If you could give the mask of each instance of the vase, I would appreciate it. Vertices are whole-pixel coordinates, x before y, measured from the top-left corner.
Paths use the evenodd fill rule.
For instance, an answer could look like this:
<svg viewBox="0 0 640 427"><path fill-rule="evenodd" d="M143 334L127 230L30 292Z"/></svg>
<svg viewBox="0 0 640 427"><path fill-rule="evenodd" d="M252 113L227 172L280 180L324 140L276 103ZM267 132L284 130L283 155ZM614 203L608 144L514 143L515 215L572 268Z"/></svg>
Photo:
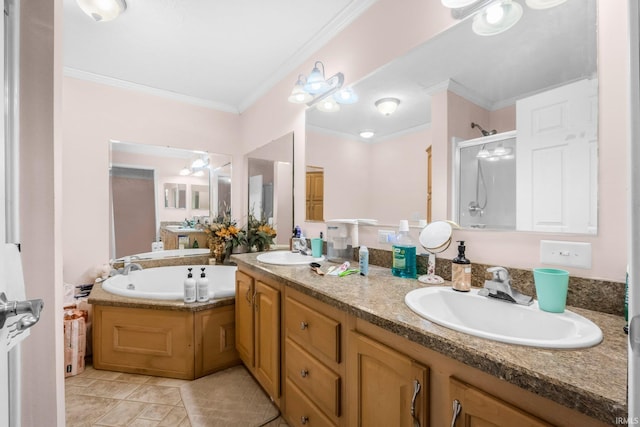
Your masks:
<svg viewBox="0 0 640 427"><path fill-rule="evenodd" d="M212 239L209 241L209 245L211 257L215 259L216 264L221 264L224 262L226 254L226 246L224 241L220 241Z"/></svg>

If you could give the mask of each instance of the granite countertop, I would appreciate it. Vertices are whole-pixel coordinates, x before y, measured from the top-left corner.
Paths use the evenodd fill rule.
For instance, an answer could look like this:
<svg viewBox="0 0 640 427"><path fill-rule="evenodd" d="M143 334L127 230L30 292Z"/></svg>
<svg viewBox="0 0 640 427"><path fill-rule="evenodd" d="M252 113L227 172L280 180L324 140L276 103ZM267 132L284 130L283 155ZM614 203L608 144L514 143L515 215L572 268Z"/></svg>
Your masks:
<svg viewBox="0 0 640 427"><path fill-rule="evenodd" d="M622 317L579 308L567 307L572 311L589 319L601 327L604 337L603 342L591 348L572 350L556 350L535 348L503 343L472 336L437 325L415 314L404 303L404 295L414 289L427 286L415 280L398 278L392 275L390 269L370 265L369 276L351 275L343 277L317 275L307 266L294 267L262 264L256 260L257 253L232 255L232 260L246 270L270 274L276 281L396 334L539 395L609 424L617 417L627 417L627 337L622 330L625 322Z"/></svg>
<svg viewBox="0 0 640 427"><path fill-rule="evenodd" d="M195 312L223 306L231 305L235 304L235 296L211 300L207 302L203 302L185 303L180 300L157 300L153 299L125 297L113 294L103 290L100 283L95 283L88 299L88 303L96 305L135 308L165 310L174 311L184 311Z"/></svg>

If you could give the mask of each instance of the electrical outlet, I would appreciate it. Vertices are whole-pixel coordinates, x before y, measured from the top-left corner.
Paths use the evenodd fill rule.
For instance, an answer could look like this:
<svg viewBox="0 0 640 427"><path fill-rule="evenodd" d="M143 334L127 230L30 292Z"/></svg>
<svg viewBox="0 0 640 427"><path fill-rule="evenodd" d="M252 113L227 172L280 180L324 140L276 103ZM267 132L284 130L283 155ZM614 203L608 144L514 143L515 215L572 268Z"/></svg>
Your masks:
<svg viewBox="0 0 640 427"><path fill-rule="evenodd" d="M395 232L391 230L378 230L378 242L381 243L391 243L392 238L395 234Z"/></svg>
<svg viewBox="0 0 640 427"><path fill-rule="evenodd" d="M591 244L583 242L551 241L549 240L541 240L540 245L540 262L544 264L583 268L587 269L591 268Z"/></svg>

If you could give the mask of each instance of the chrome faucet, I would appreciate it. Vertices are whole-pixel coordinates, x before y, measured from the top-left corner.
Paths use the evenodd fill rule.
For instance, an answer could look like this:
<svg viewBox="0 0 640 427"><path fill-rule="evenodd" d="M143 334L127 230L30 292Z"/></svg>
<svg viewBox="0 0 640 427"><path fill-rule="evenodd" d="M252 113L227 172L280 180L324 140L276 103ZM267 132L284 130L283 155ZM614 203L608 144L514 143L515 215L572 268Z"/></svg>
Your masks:
<svg viewBox="0 0 640 427"><path fill-rule="evenodd" d="M478 292L479 295L486 296L522 305L530 305L534 302L532 296L525 295L512 288L511 283L511 278L509 272L503 267L491 267L486 270L494 275L491 280L485 280L484 286L485 287Z"/></svg>
<svg viewBox="0 0 640 427"><path fill-rule="evenodd" d="M143 268L140 264L136 263L128 263L123 269L121 274L124 275L128 275L128 274L130 271L143 270Z"/></svg>

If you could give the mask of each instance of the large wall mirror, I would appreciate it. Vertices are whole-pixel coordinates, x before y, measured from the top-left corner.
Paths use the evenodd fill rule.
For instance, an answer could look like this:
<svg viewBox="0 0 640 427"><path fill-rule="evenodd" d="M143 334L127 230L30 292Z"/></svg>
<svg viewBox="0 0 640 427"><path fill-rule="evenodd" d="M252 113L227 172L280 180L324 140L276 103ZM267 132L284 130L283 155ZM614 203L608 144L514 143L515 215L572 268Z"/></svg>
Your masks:
<svg viewBox="0 0 640 427"><path fill-rule="evenodd" d="M116 141L110 141L110 210L112 231L110 253L113 259L150 251L152 242L159 238L160 228L163 224L181 223L186 219L197 217L209 217L231 203L231 156L191 150Z"/></svg>
<svg viewBox="0 0 640 427"><path fill-rule="evenodd" d="M291 132L252 151L246 155L248 171L248 214L252 214L258 219L270 224L276 229L277 234L275 244L288 244L293 226L293 174L294 136Z"/></svg>
<svg viewBox="0 0 640 427"><path fill-rule="evenodd" d="M433 135L434 124L448 133L448 155L444 158L442 151L433 151L432 164L446 164L450 176L454 176L454 142L474 139L490 133L515 132L517 147L525 130L519 128L518 104L536 95L583 81L595 88L595 95L587 102L596 132L588 138L592 170L588 179L572 183L571 191L578 194L597 195L597 89L596 0L568 1L547 10L535 10L523 5L524 15L518 23L504 33L488 37L479 36L472 31L470 19L460 22L405 55L383 66L353 86L360 99L356 104L342 105L340 112L326 113L310 107L306 113L306 165L322 168L324 175L324 219L343 218L375 218L382 224L396 225L399 219L419 220L427 217L428 150L439 135ZM513 218L508 219L509 223L500 223L499 214L489 222L471 221L468 226L485 229L513 229ZM376 108L376 102L384 98L394 98L400 101L394 114L384 115ZM577 232L569 227L538 228L524 225L518 219L516 229L561 232ZM538 126L559 126L556 117L542 115L537 118ZM456 199L459 191L475 194L475 180L467 179L470 188L454 189L447 199ZM515 172L519 180L527 179L535 184L541 177L539 171L529 171L529 178L523 177L524 169ZM453 208L447 200L434 199L432 203L445 206L450 220L454 218ZM535 187L518 186L517 193L528 198ZM556 192L556 200L562 207L573 202ZM593 223L578 233L594 233L598 227ZM360 135L363 130L374 134L366 138ZM571 130L565 136L579 135L579 131ZM442 93L449 93L444 104ZM596 197L590 206L598 206Z"/></svg>

